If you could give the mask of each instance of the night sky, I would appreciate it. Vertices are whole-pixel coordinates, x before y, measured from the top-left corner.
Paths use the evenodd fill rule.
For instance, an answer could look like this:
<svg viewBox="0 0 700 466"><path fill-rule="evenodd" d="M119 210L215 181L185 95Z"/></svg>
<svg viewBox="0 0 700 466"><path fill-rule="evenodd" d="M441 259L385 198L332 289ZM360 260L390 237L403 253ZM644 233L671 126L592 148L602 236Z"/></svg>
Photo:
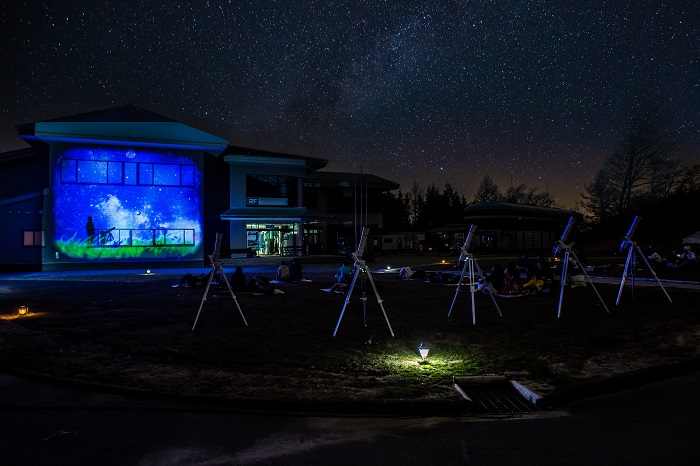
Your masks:
<svg viewBox="0 0 700 466"><path fill-rule="evenodd" d="M379 0L335 1L64 1L26 2L15 0L4 5L0 14L0 151L24 147L14 125L132 103L230 140L230 144L329 159L327 170L367 172L401 183L402 192L410 191L414 180L442 188L447 181L470 201L483 175L490 174L502 190L519 182L551 192L562 206L571 207L607 156L617 148L633 116L643 108L657 108L682 144L677 157L696 163L700 160L700 1L383 1Z"/></svg>

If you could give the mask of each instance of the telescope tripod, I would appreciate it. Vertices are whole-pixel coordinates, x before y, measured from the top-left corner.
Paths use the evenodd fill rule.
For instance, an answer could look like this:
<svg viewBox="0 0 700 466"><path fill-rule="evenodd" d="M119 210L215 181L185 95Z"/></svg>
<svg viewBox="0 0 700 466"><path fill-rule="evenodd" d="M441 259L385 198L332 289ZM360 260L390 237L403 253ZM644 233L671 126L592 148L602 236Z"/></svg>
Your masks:
<svg viewBox="0 0 700 466"><path fill-rule="evenodd" d="M213 260L212 256L209 256L212 261L212 270L209 274L209 277L205 288L197 315L192 328L192 331L194 331L199 317L205 301L207 300L208 293L215 277L217 277L217 287L222 280L225 284L234 301L242 319L245 325L248 326L247 322L235 295L223 269L220 262L217 260ZM219 292L215 290L217 301L217 312L218 310L218 302Z"/></svg>
<svg viewBox="0 0 700 466"><path fill-rule="evenodd" d="M474 282L475 270L483 280L484 288L490 297L498 315L502 317L501 311L486 280L486 278L482 271L482 270L477 261L473 256L468 254L466 250L462 247L462 254L466 257L462 271L458 282L456 291L448 314L448 318L451 314L454 306L467 270L469 270L469 287L471 298L472 321L474 326L476 321L475 310L475 294L478 290L478 282Z"/></svg>
<svg viewBox="0 0 700 466"><path fill-rule="evenodd" d="M382 300L379 294L373 278L369 270L366 265L364 260L355 259L353 278L347 293L346 298L333 334L335 337L347 306L351 298L352 293L359 278L362 295L361 297L364 316L364 326L367 327L367 307L366 284L366 279L370 282L392 337L394 337L394 333L384 308Z"/></svg>
<svg viewBox="0 0 700 466"><path fill-rule="evenodd" d="M628 254L618 294L616 302L616 306L620 302L622 291L626 280L629 275L632 279L631 283L632 293L632 297L634 297L634 289L636 266L636 257L638 253L641 256L648 269L665 295L669 302L673 302L663 286L646 257L637 244L628 238L625 238L623 244L629 247Z"/></svg>
<svg viewBox="0 0 700 466"><path fill-rule="evenodd" d="M569 265L570 260L570 256L573 256L574 264L578 266L583 273L598 297L605 310L609 313L608 309L590 277L587 273L584 267L573 250L571 250L571 246L559 241L558 249L564 249L564 256L562 266L562 271L560 285L560 293L557 317L560 317L563 299L564 289L565 289Z"/></svg>

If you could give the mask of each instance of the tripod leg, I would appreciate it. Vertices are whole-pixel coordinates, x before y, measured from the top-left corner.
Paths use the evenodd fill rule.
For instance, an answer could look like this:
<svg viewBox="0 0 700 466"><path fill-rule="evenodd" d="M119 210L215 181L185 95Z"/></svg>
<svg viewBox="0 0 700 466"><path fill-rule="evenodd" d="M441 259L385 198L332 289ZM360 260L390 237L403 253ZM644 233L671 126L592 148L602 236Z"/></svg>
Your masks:
<svg viewBox="0 0 700 466"><path fill-rule="evenodd" d="M500 309L490 288L486 282L485 280L485 288L490 297L493 304L496 309L498 315L501 317L503 316ZM484 276L483 272L478 263L474 258L474 263L477 270L480 276L483 278Z"/></svg>
<svg viewBox="0 0 700 466"><path fill-rule="evenodd" d="M566 285L566 280L568 271L569 259L569 250L568 247L565 251L562 267L562 272L560 284L560 293L558 311L557 317L560 318L561 311L563 299L564 290Z"/></svg>
<svg viewBox="0 0 700 466"><path fill-rule="evenodd" d="M204 292L196 318L193 325L192 330L194 332L199 317L205 301L206 301L209 290L215 273L215 269L213 267L211 272Z"/></svg>
<svg viewBox="0 0 700 466"><path fill-rule="evenodd" d="M460 276L455 294L451 305L448 313L448 317L450 317L452 311L456 301L460 288L461 285L468 266L468 259L465 259L465 262Z"/></svg>
<svg viewBox="0 0 700 466"><path fill-rule="evenodd" d="M356 268L353 277L350 287L346 296L346 298L337 323L332 336L336 336L339 326L344 314L346 308L350 300L352 292L354 288L360 272L358 268Z"/></svg>
<svg viewBox="0 0 700 466"><path fill-rule="evenodd" d="M223 269L220 269L221 275L237 307L241 317L245 325L245 326L249 326L247 322L240 306L235 295Z"/></svg>
<svg viewBox="0 0 700 466"><path fill-rule="evenodd" d="M390 332L393 338L395 336L387 315L384 308L382 299L379 294L375 283L371 274L367 270L367 276L373 288L374 292L379 304Z"/></svg>
<svg viewBox="0 0 700 466"><path fill-rule="evenodd" d="M584 274L586 278L590 283L592 287L599 299L605 310L609 313L609 311L598 291L590 277L587 273L584 266L583 265L579 260L575 253L576 252L571 251L571 255L572 253L576 264L580 267Z"/></svg>
<svg viewBox="0 0 700 466"><path fill-rule="evenodd" d="M473 326L476 322L475 305L475 294L476 290L475 289L474 278L475 274L474 263L474 259L470 256L468 260L469 264L469 274L470 276L469 281L471 304Z"/></svg>
<svg viewBox="0 0 700 466"><path fill-rule="evenodd" d="M645 263L648 269L654 278L657 283L660 287L668 300L671 304L672 301L658 277L657 275L648 261L646 257L638 246L635 245L638 253Z"/></svg>
<svg viewBox="0 0 700 466"><path fill-rule="evenodd" d="M634 250L632 246L630 246L622 278L616 302L616 305L619 304L622 292L626 279L628 275L629 268L631 264L632 259L632 255Z"/></svg>
<svg viewBox="0 0 700 466"><path fill-rule="evenodd" d="M361 292L361 297L363 312L363 316L364 326L367 327L367 303L366 286L365 271L363 270L361 271L362 275L360 280Z"/></svg>

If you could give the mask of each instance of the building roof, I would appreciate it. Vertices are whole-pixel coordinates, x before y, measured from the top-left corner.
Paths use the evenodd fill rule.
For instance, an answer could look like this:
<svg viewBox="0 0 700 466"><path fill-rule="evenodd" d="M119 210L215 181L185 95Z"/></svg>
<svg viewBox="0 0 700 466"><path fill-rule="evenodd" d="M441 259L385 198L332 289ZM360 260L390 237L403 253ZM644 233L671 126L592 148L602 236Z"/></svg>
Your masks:
<svg viewBox="0 0 700 466"><path fill-rule="evenodd" d="M197 150L203 150L213 154L219 154L228 144L227 140L134 105L116 107L36 122L18 125L17 129L21 137L31 143L37 141L50 142L97 143L174 148Z"/></svg>
<svg viewBox="0 0 700 466"><path fill-rule="evenodd" d="M348 183L352 186L356 185L366 187L369 189L378 189L384 191L389 191L399 189L399 184L372 174L365 173L361 174L359 173L337 172L318 171L311 173L305 178L304 183L317 185L325 187L339 186L343 182Z"/></svg>
<svg viewBox="0 0 700 466"><path fill-rule="evenodd" d="M277 152L251 148L229 145L218 157L228 157L227 160L238 159L245 162L254 161L254 159L267 159L290 160L303 161L308 171L311 172L324 168L327 164L329 160L293 154Z"/></svg>
<svg viewBox="0 0 700 466"><path fill-rule="evenodd" d="M536 219L555 219L557 220L568 219L572 216L578 219L582 218L581 214L577 212L561 209L500 202L482 202L468 206L464 210L464 219L507 217L529 218Z"/></svg>
<svg viewBox="0 0 700 466"><path fill-rule="evenodd" d="M580 213L562 209L541 207L500 202L481 202L465 208L463 216L465 222L478 226L479 230L495 229L500 230L544 230L557 231L564 226L571 217L578 221L583 217Z"/></svg>

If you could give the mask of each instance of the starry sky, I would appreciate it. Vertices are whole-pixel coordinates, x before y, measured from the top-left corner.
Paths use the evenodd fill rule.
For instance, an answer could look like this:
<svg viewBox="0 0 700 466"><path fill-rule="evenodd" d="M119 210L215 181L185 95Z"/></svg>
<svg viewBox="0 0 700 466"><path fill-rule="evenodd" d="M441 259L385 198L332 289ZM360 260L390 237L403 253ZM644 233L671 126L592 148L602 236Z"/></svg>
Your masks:
<svg viewBox="0 0 700 466"><path fill-rule="evenodd" d="M425 188L432 182L441 190L447 181L470 201L482 178L488 173L504 191L512 182L550 191L562 207L572 207L607 155L614 152L639 109L655 108L681 143L676 156L687 162L700 163L700 2L639 0L425 1L404 0L306 1L86 1L60 0L30 2L17 0L4 5L0 18L0 151L25 147L13 126L131 103L227 139L235 145L329 159L328 170L372 173L399 183L404 193L417 181Z"/></svg>

